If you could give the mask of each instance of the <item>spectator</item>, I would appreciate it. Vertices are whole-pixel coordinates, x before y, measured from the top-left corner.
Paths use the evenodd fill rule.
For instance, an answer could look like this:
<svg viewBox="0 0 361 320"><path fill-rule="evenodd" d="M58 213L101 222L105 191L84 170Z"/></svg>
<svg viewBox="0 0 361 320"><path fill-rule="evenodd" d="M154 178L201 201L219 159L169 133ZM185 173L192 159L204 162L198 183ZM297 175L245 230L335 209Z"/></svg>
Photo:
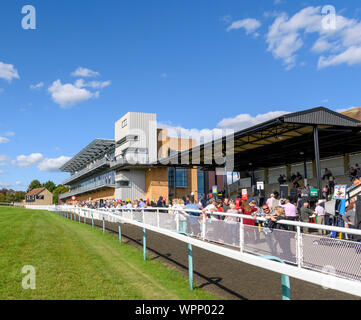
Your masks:
<svg viewBox="0 0 361 320"><path fill-rule="evenodd" d="M284 175L281 174L279 178L278 179L279 184L281 185L287 182L287 181Z"/></svg>
<svg viewBox="0 0 361 320"><path fill-rule="evenodd" d="M285 211L285 216L286 220L295 221L297 220L297 208L293 203L292 205L292 200L290 197L285 200L285 204L280 206L283 207ZM289 229L291 231L295 231L295 227L294 226L290 226Z"/></svg>
<svg viewBox="0 0 361 320"><path fill-rule="evenodd" d="M240 213L246 215L252 216L254 218L252 219L243 219L243 223L246 225L250 225L253 226L255 225L255 221L254 221L256 217L255 214L257 211L257 209L251 206L250 205L248 201L249 200L244 200L240 209Z"/></svg>
<svg viewBox="0 0 361 320"><path fill-rule="evenodd" d="M228 198L225 198L223 202L223 208L224 212L228 212L228 211L230 208L230 202Z"/></svg>
<svg viewBox="0 0 361 320"><path fill-rule="evenodd" d="M348 228L352 229L356 229L356 207L355 202L356 204L356 200L355 198L351 198L349 206L346 208L346 212L344 216L343 215L343 219L345 223L345 227ZM353 240L354 238L354 236L352 235L348 235L349 240Z"/></svg>
<svg viewBox="0 0 361 320"><path fill-rule="evenodd" d="M158 201L156 205L157 205L158 208L162 208L165 207L165 202L163 197L161 196L160 196Z"/></svg>
<svg viewBox="0 0 361 320"><path fill-rule="evenodd" d="M211 218L211 215L208 213L217 212L218 212L218 210L216 206L216 202L215 199L211 199L210 202L210 204L203 209L203 214L207 213L207 217L210 218Z"/></svg>
<svg viewBox="0 0 361 320"><path fill-rule="evenodd" d="M309 218L313 215L313 211L314 210L310 209L310 206L308 202L305 202L302 207L300 211L300 217L302 222L309 223ZM303 230L306 234L307 233L309 232L308 228L303 228Z"/></svg>
<svg viewBox="0 0 361 320"><path fill-rule="evenodd" d="M232 244L235 245L237 241L238 234L238 230L237 226L238 218L236 217L230 216L226 216L225 221L228 225L228 229L230 234L231 234L232 240ZM227 213L236 214L238 213L238 210L236 209L236 205L232 203L228 206L230 207L227 211Z"/></svg>
<svg viewBox="0 0 361 320"><path fill-rule="evenodd" d="M269 208L272 208L273 201L275 200L275 195L273 193L269 196L271 197L267 199L266 204Z"/></svg>
<svg viewBox="0 0 361 320"><path fill-rule="evenodd" d="M325 223L325 210L323 206L321 205L325 202L321 200L319 200L315 209L315 211L314 213L317 217L317 224L324 225ZM325 235L326 233L326 231L324 230L319 230L319 234L321 235Z"/></svg>
<svg viewBox="0 0 361 320"><path fill-rule="evenodd" d="M324 174L322 178L322 180L325 180L327 178L329 181L329 177L333 175L331 171L332 170L330 170L327 168L325 168L325 170Z"/></svg>

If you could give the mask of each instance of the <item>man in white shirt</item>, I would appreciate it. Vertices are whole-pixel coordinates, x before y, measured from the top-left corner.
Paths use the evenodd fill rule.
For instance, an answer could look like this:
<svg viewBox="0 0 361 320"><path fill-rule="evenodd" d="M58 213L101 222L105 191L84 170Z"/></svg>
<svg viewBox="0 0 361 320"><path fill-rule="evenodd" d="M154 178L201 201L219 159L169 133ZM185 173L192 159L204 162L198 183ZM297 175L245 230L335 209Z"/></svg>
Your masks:
<svg viewBox="0 0 361 320"><path fill-rule="evenodd" d="M273 202L275 199L275 198L274 194L271 194L269 199L267 199L266 203L268 207L272 210L272 206Z"/></svg>
<svg viewBox="0 0 361 320"><path fill-rule="evenodd" d="M216 203L215 199L213 199L209 202L211 203L203 209L203 213L208 212L206 213L211 212L218 212L216 205ZM207 215L209 219L211 217L209 213L208 215Z"/></svg>
<svg viewBox="0 0 361 320"><path fill-rule="evenodd" d="M317 217L317 224L325 225L325 210L323 206L321 205L325 202L321 200L319 200L315 209L315 211L314 213ZM323 235L327 233L326 232L325 230L319 230L319 234Z"/></svg>

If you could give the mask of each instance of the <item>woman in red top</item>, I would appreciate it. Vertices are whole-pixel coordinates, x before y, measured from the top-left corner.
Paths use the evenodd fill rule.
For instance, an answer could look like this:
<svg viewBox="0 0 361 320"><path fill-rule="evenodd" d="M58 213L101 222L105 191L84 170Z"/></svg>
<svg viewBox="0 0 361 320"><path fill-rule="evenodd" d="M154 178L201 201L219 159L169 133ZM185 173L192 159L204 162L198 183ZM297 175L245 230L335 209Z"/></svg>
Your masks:
<svg viewBox="0 0 361 320"><path fill-rule="evenodd" d="M244 200L241 207L240 208L240 213L245 215L249 215L252 216L258 210L254 207L250 206L249 202L248 200ZM243 219L243 223L246 225L249 225L254 226L255 224L255 223L254 219Z"/></svg>

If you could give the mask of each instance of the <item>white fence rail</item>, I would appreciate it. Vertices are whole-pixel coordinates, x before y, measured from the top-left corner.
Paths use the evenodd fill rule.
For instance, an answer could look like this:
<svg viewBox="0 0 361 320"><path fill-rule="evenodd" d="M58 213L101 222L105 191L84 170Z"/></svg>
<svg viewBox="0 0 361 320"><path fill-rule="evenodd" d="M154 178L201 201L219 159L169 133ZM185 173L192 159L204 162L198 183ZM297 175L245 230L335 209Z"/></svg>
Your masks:
<svg viewBox="0 0 361 320"><path fill-rule="evenodd" d="M70 206L31 206L31 209L40 209L61 212L70 212L79 216L112 223L126 223L131 224L166 235L225 256L299 279L351 294L361 296L361 243L353 241L330 238L321 235L305 234L300 231L304 228L332 231L361 237L361 230L349 229L330 226L297 222L282 220L277 223L294 227L296 232L249 225L242 223L252 218L246 215L215 213L208 212L203 217L194 215L203 212L196 210L177 210L165 208L95 210ZM281 259L287 263L285 265L263 259L267 254ZM183 236L179 233L187 233L190 237ZM259 221L266 220L258 217ZM221 221L222 216L227 218Z"/></svg>

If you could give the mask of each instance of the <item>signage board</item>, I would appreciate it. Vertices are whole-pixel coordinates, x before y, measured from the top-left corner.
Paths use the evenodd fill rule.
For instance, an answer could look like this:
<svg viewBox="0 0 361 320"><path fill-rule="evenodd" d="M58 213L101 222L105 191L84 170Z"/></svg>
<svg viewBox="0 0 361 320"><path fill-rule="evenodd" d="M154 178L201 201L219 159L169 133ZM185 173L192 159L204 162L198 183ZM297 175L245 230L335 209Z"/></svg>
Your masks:
<svg viewBox="0 0 361 320"><path fill-rule="evenodd" d="M346 194L347 186L345 185L336 185L334 188L334 199L342 200L346 200Z"/></svg>
<svg viewBox="0 0 361 320"><path fill-rule="evenodd" d="M264 190L265 188L263 180L262 182L257 182L257 190Z"/></svg>
<svg viewBox="0 0 361 320"><path fill-rule="evenodd" d="M314 189L310 189L310 196L313 197L318 197L318 189L316 189L312 188Z"/></svg>

